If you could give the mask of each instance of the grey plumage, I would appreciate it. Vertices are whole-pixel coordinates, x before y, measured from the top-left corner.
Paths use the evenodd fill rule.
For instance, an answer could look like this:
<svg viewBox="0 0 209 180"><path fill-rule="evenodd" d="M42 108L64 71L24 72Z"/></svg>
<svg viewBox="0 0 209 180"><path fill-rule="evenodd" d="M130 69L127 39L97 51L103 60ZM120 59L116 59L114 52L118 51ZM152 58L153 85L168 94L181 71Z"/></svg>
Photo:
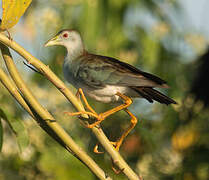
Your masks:
<svg viewBox="0 0 209 180"><path fill-rule="evenodd" d="M98 101L106 103L115 102L121 99L115 94L118 92L127 96L135 98L139 97L147 99L151 104L154 100L160 103L167 104L176 104L176 102L170 98L165 95L154 89L155 87L162 88L169 88L165 81L160 78L156 76L142 71L124 62L122 62L114 58L104 56L96 55L89 53L85 50L82 40L79 33L73 30L62 30L53 38L46 43L46 46L57 45L61 45L66 47L68 53L65 59L63 66L64 75L67 80L73 85L77 88L82 88L84 93Z"/></svg>

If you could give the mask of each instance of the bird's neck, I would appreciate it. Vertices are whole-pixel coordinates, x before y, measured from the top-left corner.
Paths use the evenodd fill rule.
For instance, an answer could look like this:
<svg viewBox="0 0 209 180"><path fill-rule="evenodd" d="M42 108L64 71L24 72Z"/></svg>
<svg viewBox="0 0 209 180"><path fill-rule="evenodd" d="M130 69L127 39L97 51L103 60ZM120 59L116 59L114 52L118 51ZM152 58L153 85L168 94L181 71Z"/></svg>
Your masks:
<svg viewBox="0 0 209 180"><path fill-rule="evenodd" d="M85 52L85 51L84 47L82 43L78 43L80 44L75 44L75 46L72 46L68 45L67 50L67 58L65 58L69 61L72 61L77 59L78 57L82 56Z"/></svg>

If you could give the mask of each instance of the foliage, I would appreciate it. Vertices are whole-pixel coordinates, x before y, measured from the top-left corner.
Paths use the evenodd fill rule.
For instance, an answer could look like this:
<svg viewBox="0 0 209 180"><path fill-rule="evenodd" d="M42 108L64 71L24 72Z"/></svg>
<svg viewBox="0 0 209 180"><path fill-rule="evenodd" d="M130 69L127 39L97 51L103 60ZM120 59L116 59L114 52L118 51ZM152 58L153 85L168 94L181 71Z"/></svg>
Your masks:
<svg viewBox="0 0 209 180"><path fill-rule="evenodd" d="M135 100L130 109L140 120L134 131L126 139L120 151L135 170L140 172L145 179L165 179L204 180L209 179L209 162L208 155L209 141L208 110L204 107L203 102L195 99L193 95L188 93L193 82L194 74L195 59L205 51L206 39L202 34L193 31L184 25L184 13L178 1L129 0L102 0L98 1L86 0L54 0L52 1L34 1L23 18L20 25L15 27L12 36L36 56L46 61L53 70L62 78L62 64L65 53L64 49L59 47L44 49L42 44L61 29L66 28L78 29L81 33L87 48L90 52L111 56L134 65L142 69L160 76L168 82L171 88L166 93L177 101L179 105L167 107L158 103L150 104L143 100ZM0 159L0 178L5 179L50 179L95 179L92 175L79 161L68 155L66 151L44 133L14 101L5 89L1 85L0 102L0 108L9 116L23 121L29 136L30 145L19 153L14 137L5 124L4 137L4 142ZM63 112L72 110L60 93L39 75L23 65L20 58L16 57L16 62L27 82L35 93L37 98L57 117L68 132L73 136L74 140L88 151L98 164L116 179L125 179L122 174L116 176L112 171L109 156L93 154L92 149L97 142L94 136L75 119L63 116ZM124 112L120 112L101 123L111 141L117 139L128 124L128 118ZM111 107L88 99L90 103L100 113ZM179 24L175 24L175 20L179 20Z"/></svg>
<svg viewBox="0 0 209 180"><path fill-rule="evenodd" d="M1 30L5 30L10 28L14 26L19 20L19 19L24 13L27 8L30 4L32 0L15 0L17 1L11 0L2 0L2 8L3 12L1 25L0 28Z"/></svg>

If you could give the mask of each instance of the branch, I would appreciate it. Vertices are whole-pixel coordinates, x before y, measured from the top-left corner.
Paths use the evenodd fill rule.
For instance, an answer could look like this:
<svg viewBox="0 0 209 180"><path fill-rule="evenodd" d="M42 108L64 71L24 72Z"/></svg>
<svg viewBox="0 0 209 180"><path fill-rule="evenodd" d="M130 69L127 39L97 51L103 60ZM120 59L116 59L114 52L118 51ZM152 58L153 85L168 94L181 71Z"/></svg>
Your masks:
<svg viewBox="0 0 209 180"><path fill-rule="evenodd" d="M9 72L11 76L17 87L18 88L14 87L9 79L5 73L0 68L0 80L3 84L15 98L25 109L28 113L32 115L33 119L35 116L35 118L42 128L69 151L82 162L99 178L103 180L111 180L111 178L107 176L101 168L80 148L64 130L56 121L52 115L44 108L42 107L28 88L20 76L20 75L15 66L10 53L8 47L2 44L0 44L0 48L2 52L3 57ZM19 92L18 92L17 88L20 90L23 96L23 98Z"/></svg>
<svg viewBox="0 0 209 180"><path fill-rule="evenodd" d="M18 90L13 84L10 78L8 78L5 72L1 69L0 70L0 82L6 87L9 92L16 100L35 120L35 115L34 117L33 113L30 108L25 101L21 95Z"/></svg>
<svg viewBox="0 0 209 180"><path fill-rule="evenodd" d="M7 37L0 33L0 41L6 45L14 50L24 58L25 58L28 63L31 64L43 74L49 80L56 86L78 111L85 111L82 105L77 99L74 95L65 85L50 69L49 67L44 64L39 60L33 56L23 48L14 41L10 41ZM100 126L95 127L91 129L95 135L104 148L109 154L113 160L113 161L123 172L129 179L134 180L138 180L139 178L135 172L131 169L121 156L115 149L110 142L103 132ZM84 115L85 118L88 118L88 115Z"/></svg>

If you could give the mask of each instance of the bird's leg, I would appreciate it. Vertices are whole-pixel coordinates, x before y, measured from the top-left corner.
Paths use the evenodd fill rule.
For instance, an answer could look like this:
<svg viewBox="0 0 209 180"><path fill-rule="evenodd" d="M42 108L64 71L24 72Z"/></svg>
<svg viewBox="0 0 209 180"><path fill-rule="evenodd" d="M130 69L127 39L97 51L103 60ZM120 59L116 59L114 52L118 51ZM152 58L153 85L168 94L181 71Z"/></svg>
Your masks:
<svg viewBox="0 0 209 180"><path fill-rule="evenodd" d="M80 97L79 88L76 93L76 97L80 100Z"/></svg>
<svg viewBox="0 0 209 180"><path fill-rule="evenodd" d="M123 109L125 109L131 105L132 103L132 99L118 92L115 94L122 98L125 102L125 103L118 106L114 108L103 113L98 114L97 121L91 124L87 125L88 128L92 128L101 123L104 119L113 114Z"/></svg>
<svg viewBox="0 0 209 180"><path fill-rule="evenodd" d="M91 111L93 113L97 115L97 114L94 110L89 104L84 94L82 89L80 88L79 88L76 94L77 98L80 94L85 104L87 109Z"/></svg>
<svg viewBox="0 0 209 180"><path fill-rule="evenodd" d="M86 125L87 128L92 128L101 123L104 119L113 114L123 109L125 109L131 105L132 103L132 99L118 92L115 94L117 95L123 99L125 101L124 104L122 104L114 108L103 113L97 114L93 109L88 103L82 90L80 88L79 92L81 95L86 106L91 112L86 112L86 111L71 113L67 112L66 114L70 115L71 116L86 114L94 117L98 120L97 121L91 124Z"/></svg>
<svg viewBox="0 0 209 180"><path fill-rule="evenodd" d="M71 116L73 116L85 114L92 116L96 119L98 119L98 115L89 104L84 94L82 89L80 87L77 91L76 96L81 103L80 94L85 104L87 109L91 111L90 112L86 112L84 109L84 111L76 112L70 113L72 112L65 112L65 114L67 114ZM84 123L81 123L86 127L87 127L89 126ZM96 149L95 152L96 154Z"/></svg>
<svg viewBox="0 0 209 180"><path fill-rule="evenodd" d="M96 118L98 117L98 115L89 104L84 94L82 89L80 87L77 91L76 96L80 102L80 94L85 104L87 109L91 111L89 112L84 111L71 113L69 112L67 112L65 113L71 116L73 116L85 114L90 115Z"/></svg>
<svg viewBox="0 0 209 180"><path fill-rule="evenodd" d="M76 96L79 102L81 103L80 94L79 89L81 88L79 88L76 93ZM82 90L81 89L81 91L82 91Z"/></svg>
<svg viewBox="0 0 209 180"><path fill-rule="evenodd" d="M131 98L128 97L118 92L117 95L121 97L124 101L125 99L125 103L104 113L99 114L99 115L104 114L105 114L106 117L105 118L107 117L107 114L109 114L108 116L116 112L122 110L120 109L124 109L129 115L130 117L131 115L131 124L128 128L122 135L119 139L119 140L115 142L111 142L111 143L115 148L118 152L119 150L119 149L122 143L125 138L135 126L137 123L137 118L126 108L131 105L132 101ZM104 153L99 151L98 150L98 143L94 148L94 152L99 154L100 153ZM100 121L99 123L98 121L94 123L88 126L92 126L92 125L100 123ZM123 108L120 107L123 106ZM125 109L124 107L125 105Z"/></svg>
<svg viewBox="0 0 209 180"><path fill-rule="evenodd" d="M119 149L122 143L125 138L131 131L135 126L137 123L137 119L128 109L124 109L128 114L131 118L131 123L130 125L125 131L119 139L120 140L118 140L115 142L111 142L115 147L118 152L119 150Z"/></svg>
<svg viewBox="0 0 209 180"><path fill-rule="evenodd" d="M130 132L135 126L137 122L137 118L126 108L129 107L132 103L132 99L118 92L115 94L117 95L123 99L125 101L124 104L122 104L114 108L103 113L97 114L89 104L81 88L79 88L76 94L77 97L81 96L86 106L91 112L88 112L84 111L71 113L67 112L68 115L72 116L86 114L94 117L98 120L97 121L91 124L86 125L86 127L91 128L92 128L101 123L104 119L113 114L123 109L131 116L131 124L128 128L122 135L119 139L119 140L115 142L111 142L116 149L118 151L124 139ZM96 145L93 152L100 153L97 148L98 148L98 145Z"/></svg>

